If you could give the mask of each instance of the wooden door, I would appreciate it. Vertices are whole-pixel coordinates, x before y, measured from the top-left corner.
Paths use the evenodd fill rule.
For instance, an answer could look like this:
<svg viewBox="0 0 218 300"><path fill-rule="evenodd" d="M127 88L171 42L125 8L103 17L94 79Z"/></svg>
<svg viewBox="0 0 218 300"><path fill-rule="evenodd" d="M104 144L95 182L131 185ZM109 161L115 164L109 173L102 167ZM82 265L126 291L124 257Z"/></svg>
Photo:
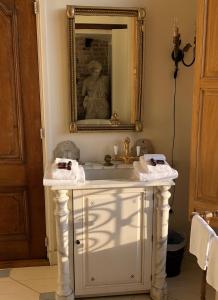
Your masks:
<svg viewBox="0 0 218 300"><path fill-rule="evenodd" d="M194 95L193 102L193 121L192 138L191 161L190 184L190 213L193 211L218 210L218 16L218 0L198 0L197 36L197 40Z"/></svg>
<svg viewBox="0 0 218 300"><path fill-rule="evenodd" d="M152 194L153 188L148 189L145 193L145 189L120 189L100 190L74 191L73 197L74 213L74 248L75 280L75 291L76 295L100 295L125 292L133 292L150 290L151 280L151 258L152 236Z"/></svg>
<svg viewBox="0 0 218 300"><path fill-rule="evenodd" d="M0 261L24 259L37 259L46 257L45 238L45 220L44 197L42 181L42 147L40 137L40 110L39 87L37 53L36 26L33 5L33 1L29 0L0 0L0 35L1 39L0 46L0 162Z"/></svg>

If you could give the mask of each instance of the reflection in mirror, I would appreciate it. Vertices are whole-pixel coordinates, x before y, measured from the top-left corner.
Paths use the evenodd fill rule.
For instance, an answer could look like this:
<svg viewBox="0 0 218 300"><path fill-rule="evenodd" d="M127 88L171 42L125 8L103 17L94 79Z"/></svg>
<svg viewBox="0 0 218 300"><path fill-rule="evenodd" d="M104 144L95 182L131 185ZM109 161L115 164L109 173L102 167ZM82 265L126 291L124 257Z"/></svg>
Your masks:
<svg viewBox="0 0 218 300"><path fill-rule="evenodd" d="M71 131L90 130L140 130L141 118L142 77L143 55L143 42L144 10L139 9L131 10L109 9L77 7L67 6L67 12L69 23L69 43L71 63L71 80L72 118Z"/></svg>
<svg viewBox="0 0 218 300"><path fill-rule="evenodd" d="M84 30L76 30L76 70L77 92L77 106L78 120L91 119L109 119L111 115L112 98L111 95L111 68L112 64L111 53L111 34L104 34L93 29L92 33Z"/></svg>

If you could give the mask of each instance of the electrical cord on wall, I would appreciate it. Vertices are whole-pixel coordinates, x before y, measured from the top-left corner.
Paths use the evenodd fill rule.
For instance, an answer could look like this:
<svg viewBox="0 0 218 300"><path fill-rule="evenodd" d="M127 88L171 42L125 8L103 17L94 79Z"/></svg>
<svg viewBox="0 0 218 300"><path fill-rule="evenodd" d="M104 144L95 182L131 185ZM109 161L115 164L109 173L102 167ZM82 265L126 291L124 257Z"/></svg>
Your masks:
<svg viewBox="0 0 218 300"><path fill-rule="evenodd" d="M176 105L177 85L177 79L179 68L179 63L183 62L183 66L190 67L194 64L195 60L195 53L196 37L194 37L193 54L193 58L191 62L190 63L186 63L184 59L186 54L192 46L189 42L184 46L186 47L181 48L181 36L179 32L179 29L177 25L175 25L173 38L173 42L174 46L171 56L174 62L175 67L173 76L174 78L174 86L173 107L173 137L172 141L171 158L171 164L173 169L175 167L174 156L175 145L176 135ZM173 187L170 213L173 213L173 207L175 200L175 196L176 188L175 186Z"/></svg>
<svg viewBox="0 0 218 300"><path fill-rule="evenodd" d="M176 137L176 104L177 86L177 77L178 76L174 77L174 87L173 104L173 137L172 141L171 158L171 163L173 169L175 164L174 159L175 141ZM175 197L175 193L176 189L174 184L172 194L172 200L170 206L170 213L173 213L173 208Z"/></svg>
<svg viewBox="0 0 218 300"><path fill-rule="evenodd" d="M174 82L174 87L173 104L173 138L172 142L171 157L171 164L173 168L174 166L174 153L175 145L176 129L176 102L177 86L177 80L175 77Z"/></svg>

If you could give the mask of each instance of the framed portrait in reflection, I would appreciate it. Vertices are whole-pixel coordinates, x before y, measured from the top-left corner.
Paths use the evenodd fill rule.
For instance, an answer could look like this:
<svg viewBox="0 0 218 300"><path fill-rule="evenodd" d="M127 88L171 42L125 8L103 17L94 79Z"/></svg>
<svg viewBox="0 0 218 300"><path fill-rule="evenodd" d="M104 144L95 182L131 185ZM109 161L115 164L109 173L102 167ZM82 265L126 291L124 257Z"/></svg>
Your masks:
<svg viewBox="0 0 218 300"><path fill-rule="evenodd" d="M99 119L111 119L111 110L112 102L111 95L112 57L112 36L111 31L97 28L93 29L88 28L84 29L80 26L80 30L77 27L75 40L76 62L76 77L77 99L77 116L78 120Z"/></svg>

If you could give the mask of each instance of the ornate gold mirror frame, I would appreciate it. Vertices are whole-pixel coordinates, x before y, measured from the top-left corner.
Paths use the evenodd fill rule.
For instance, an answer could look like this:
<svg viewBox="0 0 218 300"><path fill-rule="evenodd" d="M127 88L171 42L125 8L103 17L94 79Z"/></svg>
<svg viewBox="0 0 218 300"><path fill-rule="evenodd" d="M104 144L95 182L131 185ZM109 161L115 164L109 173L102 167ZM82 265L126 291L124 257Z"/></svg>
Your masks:
<svg viewBox="0 0 218 300"><path fill-rule="evenodd" d="M142 110L142 103L143 91L142 87L143 73L143 65L144 59L143 55L145 15L145 10L142 8L134 8L130 9L114 8L92 7L85 7L68 5L67 8L68 28L69 38L68 37L69 45L70 71L71 105L71 117L70 132L73 133L80 131L118 131L142 131L142 122L141 118ZM137 43L136 56L136 83L137 83L134 107L135 113L134 121L130 124L122 124L119 120L119 113L113 113L107 124L90 124L78 122L77 113L77 95L76 72L76 55L75 24L76 24L75 20L76 16L110 16L135 17L137 24L137 33L135 38Z"/></svg>

